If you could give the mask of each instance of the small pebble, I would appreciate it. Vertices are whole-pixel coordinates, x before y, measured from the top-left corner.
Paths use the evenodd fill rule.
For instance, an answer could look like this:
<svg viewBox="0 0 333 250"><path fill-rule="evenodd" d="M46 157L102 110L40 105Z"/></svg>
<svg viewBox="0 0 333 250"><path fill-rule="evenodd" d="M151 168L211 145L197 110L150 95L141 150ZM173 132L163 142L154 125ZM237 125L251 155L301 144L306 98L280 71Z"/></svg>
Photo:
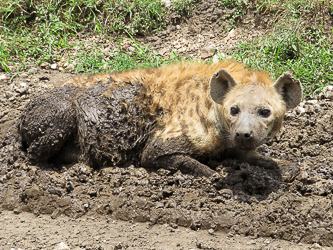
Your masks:
<svg viewBox="0 0 333 250"><path fill-rule="evenodd" d="M307 103L313 104L317 104L319 102L316 100L308 100Z"/></svg>
<svg viewBox="0 0 333 250"><path fill-rule="evenodd" d="M28 73L34 74L37 73L37 68L32 68L28 70Z"/></svg>
<svg viewBox="0 0 333 250"><path fill-rule="evenodd" d="M45 62L41 64L41 68L46 69L50 68L50 64L46 62Z"/></svg>
<svg viewBox="0 0 333 250"><path fill-rule="evenodd" d="M305 108L301 107L298 107L297 109L297 113L300 115L304 114L306 112Z"/></svg>
<svg viewBox="0 0 333 250"><path fill-rule="evenodd" d="M70 72L71 72L75 70L75 68L73 64L69 64L67 68L65 69Z"/></svg>
<svg viewBox="0 0 333 250"><path fill-rule="evenodd" d="M13 214L20 214L21 212L21 210L17 208L16 209L15 208L13 212L15 213Z"/></svg>
<svg viewBox="0 0 333 250"><path fill-rule="evenodd" d="M220 62L219 61L219 59L217 55L215 54L213 57L213 64Z"/></svg>
<svg viewBox="0 0 333 250"><path fill-rule="evenodd" d="M333 86L327 86L323 88L323 90L325 93L327 99L333 100Z"/></svg>
<svg viewBox="0 0 333 250"><path fill-rule="evenodd" d="M15 66L9 66L7 67L11 72L15 72L16 69Z"/></svg>
<svg viewBox="0 0 333 250"><path fill-rule="evenodd" d="M59 243L59 244L55 246L54 250L66 250L69 249L67 250L71 249L67 246L69 245L67 245L63 242Z"/></svg>

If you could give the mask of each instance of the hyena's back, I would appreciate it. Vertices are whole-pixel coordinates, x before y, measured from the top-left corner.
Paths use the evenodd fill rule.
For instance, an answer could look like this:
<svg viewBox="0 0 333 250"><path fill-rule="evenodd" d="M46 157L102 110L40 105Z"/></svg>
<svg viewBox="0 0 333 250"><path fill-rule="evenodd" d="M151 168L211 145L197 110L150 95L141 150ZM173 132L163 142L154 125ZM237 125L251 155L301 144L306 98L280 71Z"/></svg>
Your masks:
<svg viewBox="0 0 333 250"><path fill-rule="evenodd" d="M29 158L34 161L45 161L53 158L65 162L82 161L95 166L102 166L106 164L116 165L129 162L140 155L140 150L148 135L154 122L155 114L151 112L151 99L146 90L141 83L124 83L115 83L110 77L107 83L97 83L87 88L81 88L70 85L45 93L28 104L19 121L19 132L22 138L23 145L26 149Z"/></svg>

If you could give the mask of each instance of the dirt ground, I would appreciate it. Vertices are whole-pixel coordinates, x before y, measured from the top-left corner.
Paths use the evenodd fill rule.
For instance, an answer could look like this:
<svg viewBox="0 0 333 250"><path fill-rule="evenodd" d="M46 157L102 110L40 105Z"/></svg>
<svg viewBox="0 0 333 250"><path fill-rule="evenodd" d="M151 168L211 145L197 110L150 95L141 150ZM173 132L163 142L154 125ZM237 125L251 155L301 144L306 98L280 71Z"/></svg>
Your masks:
<svg viewBox="0 0 333 250"><path fill-rule="evenodd" d="M60 216L56 219L52 219L49 215L42 215L36 216L30 213L22 213L18 214L8 211L3 211L0 215L0 221L2 226L0 229L0 245L2 250L19 249L108 249L159 249L163 250L176 249L245 249L326 249L315 243L311 245L267 238L247 237L229 234L219 231L197 230L193 230L189 228L172 226L168 224L159 225L148 222L144 223L134 223L117 220L112 220L112 218L103 216L85 216L75 219L65 216Z"/></svg>
<svg viewBox="0 0 333 250"><path fill-rule="evenodd" d="M333 102L321 95L311 100L304 100L300 106L286 114L283 128L277 137L259 149L262 154L296 163L297 167L281 172L276 169L265 169L231 160L226 160L218 164L217 170L220 175L212 177L195 177L178 172L174 174L162 169L155 171L130 166L126 168L111 167L93 169L83 164L59 165L50 164L32 165L26 163L23 156L12 152L14 145L7 143L9 135L0 141L0 249L200 249L330 249L333 245L333 139ZM202 1L190 17L184 19L177 14L171 15L167 29L139 39L140 43L148 45L165 57L173 50L193 58L205 59L214 56L210 52L211 47L229 55L234 43L244 39L251 39L267 33L268 23L258 21L250 12L243 23L239 23L233 33L218 32L224 24L220 17L225 12L219 6L217 1ZM0 81L0 137L4 138L8 129L30 99L48 90L58 86L74 74L36 67L27 75L2 74L7 78ZM332 21L328 14L328 23Z"/></svg>

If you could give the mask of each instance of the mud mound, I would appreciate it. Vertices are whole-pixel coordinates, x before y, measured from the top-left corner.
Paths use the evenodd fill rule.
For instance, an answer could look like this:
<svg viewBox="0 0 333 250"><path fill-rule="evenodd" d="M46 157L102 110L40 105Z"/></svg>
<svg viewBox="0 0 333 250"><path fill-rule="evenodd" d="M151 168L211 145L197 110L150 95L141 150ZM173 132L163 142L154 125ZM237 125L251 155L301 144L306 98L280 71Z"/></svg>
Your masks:
<svg viewBox="0 0 333 250"><path fill-rule="evenodd" d="M20 155L14 154L9 164L2 163L0 170L0 199L1 209L13 210L17 213L24 211L40 214L50 214L53 219L62 214L75 217L100 214L111 218L139 222L165 223L189 227L193 229L209 229L220 230L233 234L264 236L305 243L317 243L331 247L333 234L331 230L333 213L332 204L333 171L330 167L333 161L332 136L333 102L326 100L303 102L299 108L286 114L285 125L280 134L267 145L260 148L262 153L276 158L290 160L298 164L301 170L296 176L292 169L282 173L275 169L265 169L232 160L227 160L216 164L219 175L210 178L187 175L178 172L174 174L162 169L156 172L149 172L145 169L131 166L124 168L109 168L93 169L84 164L66 165L61 166L49 164L31 166L24 162ZM0 150L2 160L12 154L13 145L4 143Z"/></svg>

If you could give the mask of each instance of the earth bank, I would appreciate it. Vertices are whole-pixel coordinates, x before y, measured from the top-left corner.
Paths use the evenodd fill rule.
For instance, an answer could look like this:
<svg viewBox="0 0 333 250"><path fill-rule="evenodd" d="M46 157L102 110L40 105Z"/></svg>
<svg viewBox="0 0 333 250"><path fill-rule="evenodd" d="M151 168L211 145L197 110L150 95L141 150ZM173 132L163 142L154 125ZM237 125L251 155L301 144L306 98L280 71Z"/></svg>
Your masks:
<svg viewBox="0 0 333 250"><path fill-rule="evenodd" d="M3 137L0 152L0 198L1 210L12 210L16 213L29 212L39 215L48 213L52 219L64 214L72 218L78 218L82 216L103 216L107 219L116 219L135 222L149 222L153 224L167 224L172 227L183 226L194 230L211 229L231 235L238 235L282 239L297 243L318 244L325 246L332 246L332 218L333 214L332 203L332 173L331 165L333 161L332 120L332 101L321 96L316 100L305 101L296 109L286 114L283 129L275 139L260 148L260 152L269 156L294 162L298 166L282 172L276 169L265 169L232 160L214 163L219 174L210 178L187 175L178 172L174 174L162 169L155 171L130 166L126 168L111 167L93 169L83 164L61 165L48 164L30 165L25 160L23 152L18 152L12 142L11 134L4 135L7 128L17 116L27 100L38 93L41 88L47 89L53 85L51 81L47 83L37 74L25 80L26 85L22 84L21 79L15 79L13 83L4 81L1 91L2 103L1 133Z"/></svg>

